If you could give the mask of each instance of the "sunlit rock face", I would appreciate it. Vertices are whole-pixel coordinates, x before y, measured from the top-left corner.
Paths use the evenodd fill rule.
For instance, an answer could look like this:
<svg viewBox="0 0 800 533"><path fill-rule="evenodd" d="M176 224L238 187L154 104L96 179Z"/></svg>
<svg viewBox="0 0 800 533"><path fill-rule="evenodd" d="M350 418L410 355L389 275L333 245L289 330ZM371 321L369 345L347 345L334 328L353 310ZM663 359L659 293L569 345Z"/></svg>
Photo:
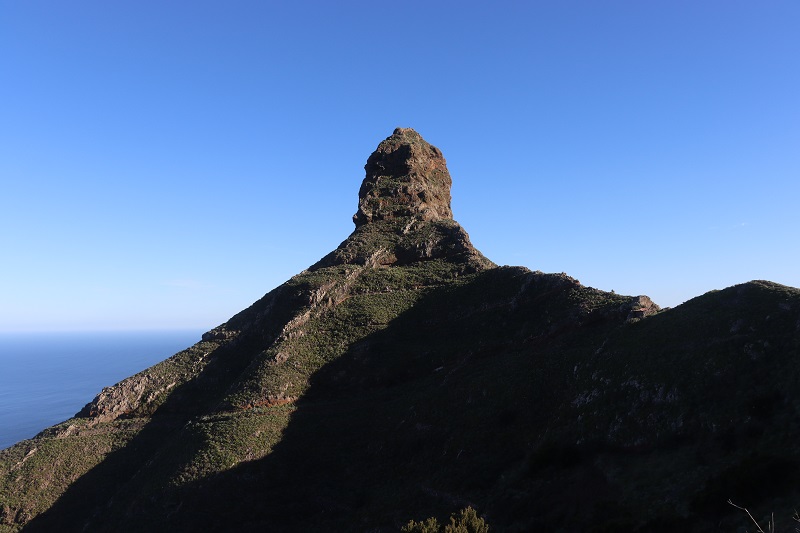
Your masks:
<svg viewBox="0 0 800 533"><path fill-rule="evenodd" d="M369 158L365 166L366 175L359 192L359 208L353 218L357 228L371 222L413 216L423 220L453 219L450 190L452 181L441 151L424 140L417 132L410 128L396 128L392 135L383 141Z"/></svg>
<svg viewBox="0 0 800 533"><path fill-rule="evenodd" d="M365 166L365 176L359 191L358 210L353 219L356 225L354 232L336 249L310 268L312 270L336 265L351 264L371 266L403 266L425 261L440 260L459 265L462 273L478 271L496 266L472 246L466 231L454 220L450 205L452 180L441 151L427 142L412 128L397 128L369 157Z"/></svg>

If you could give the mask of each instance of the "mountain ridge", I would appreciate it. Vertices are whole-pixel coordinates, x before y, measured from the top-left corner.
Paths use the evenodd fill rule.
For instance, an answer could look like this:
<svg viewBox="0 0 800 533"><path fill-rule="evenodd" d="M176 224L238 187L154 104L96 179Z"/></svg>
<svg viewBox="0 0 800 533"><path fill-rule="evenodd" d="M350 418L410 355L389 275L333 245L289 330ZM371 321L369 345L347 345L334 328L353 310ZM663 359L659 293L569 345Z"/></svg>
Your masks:
<svg viewBox="0 0 800 533"><path fill-rule="evenodd" d="M714 530L721 524L737 524L726 498L748 498L740 503L790 509L798 494L787 482L800 467L800 456L786 443L800 432L800 403L793 392L800 376L792 363L800 352L800 290L765 281L754 281L702 295L672 309L662 310L646 296L625 296L586 287L570 276L495 265L473 247L465 230L451 217L449 173L443 155L413 130L399 127L368 158L352 234L328 255L203 336L199 343L101 392L74 417L0 453L0 530L250 530L305 531L317 529L391 531L414 519L446 515L469 504L478 509L495 530ZM750 486L769 475L772 487L760 492Z"/></svg>

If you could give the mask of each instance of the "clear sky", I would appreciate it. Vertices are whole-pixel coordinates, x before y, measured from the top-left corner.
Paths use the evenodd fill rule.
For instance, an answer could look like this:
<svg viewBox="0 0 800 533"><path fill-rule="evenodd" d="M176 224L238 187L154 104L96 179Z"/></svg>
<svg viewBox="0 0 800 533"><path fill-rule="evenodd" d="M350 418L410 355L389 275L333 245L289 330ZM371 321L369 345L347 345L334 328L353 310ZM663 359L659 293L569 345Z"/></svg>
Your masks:
<svg viewBox="0 0 800 533"><path fill-rule="evenodd" d="M365 159L396 126L412 127L444 152L453 180L453 211L478 248L496 262L573 275L586 285L630 295L647 294L662 306L674 306L703 292L758 278L800 287L800 2L724 0L459 2L83 1L0 1L0 331L195 328L212 328L335 248L351 231Z"/></svg>

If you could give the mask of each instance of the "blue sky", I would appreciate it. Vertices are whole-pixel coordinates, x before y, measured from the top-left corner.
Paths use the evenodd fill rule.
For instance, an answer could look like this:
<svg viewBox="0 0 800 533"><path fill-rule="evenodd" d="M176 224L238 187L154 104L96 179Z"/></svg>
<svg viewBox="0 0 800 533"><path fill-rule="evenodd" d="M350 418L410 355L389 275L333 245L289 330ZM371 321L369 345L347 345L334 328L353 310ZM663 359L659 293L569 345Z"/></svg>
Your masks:
<svg viewBox="0 0 800 533"><path fill-rule="evenodd" d="M626 294L647 294L663 306L674 306L703 292L758 278L800 287L800 208L800 4L795 1L421 2L193 2L1 1L0 9L0 245L0 331L212 328L327 253L350 234L366 157L398 126L412 127L444 152L453 180L453 211L478 248L495 262L572 275L585 284Z"/></svg>

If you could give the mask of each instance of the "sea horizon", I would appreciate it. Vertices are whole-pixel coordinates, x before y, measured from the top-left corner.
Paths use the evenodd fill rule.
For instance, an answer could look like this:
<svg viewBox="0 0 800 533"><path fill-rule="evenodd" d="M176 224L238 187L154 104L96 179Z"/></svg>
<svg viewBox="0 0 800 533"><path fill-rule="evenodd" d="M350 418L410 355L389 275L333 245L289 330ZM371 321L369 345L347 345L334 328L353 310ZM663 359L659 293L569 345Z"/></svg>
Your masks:
<svg viewBox="0 0 800 533"><path fill-rule="evenodd" d="M26 331L0 331L0 433L0 450L26 439L30 439L46 428L73 417L103 389L143 370L198 342L205 328L177 328L172 329L58 330Z"/></svg>

